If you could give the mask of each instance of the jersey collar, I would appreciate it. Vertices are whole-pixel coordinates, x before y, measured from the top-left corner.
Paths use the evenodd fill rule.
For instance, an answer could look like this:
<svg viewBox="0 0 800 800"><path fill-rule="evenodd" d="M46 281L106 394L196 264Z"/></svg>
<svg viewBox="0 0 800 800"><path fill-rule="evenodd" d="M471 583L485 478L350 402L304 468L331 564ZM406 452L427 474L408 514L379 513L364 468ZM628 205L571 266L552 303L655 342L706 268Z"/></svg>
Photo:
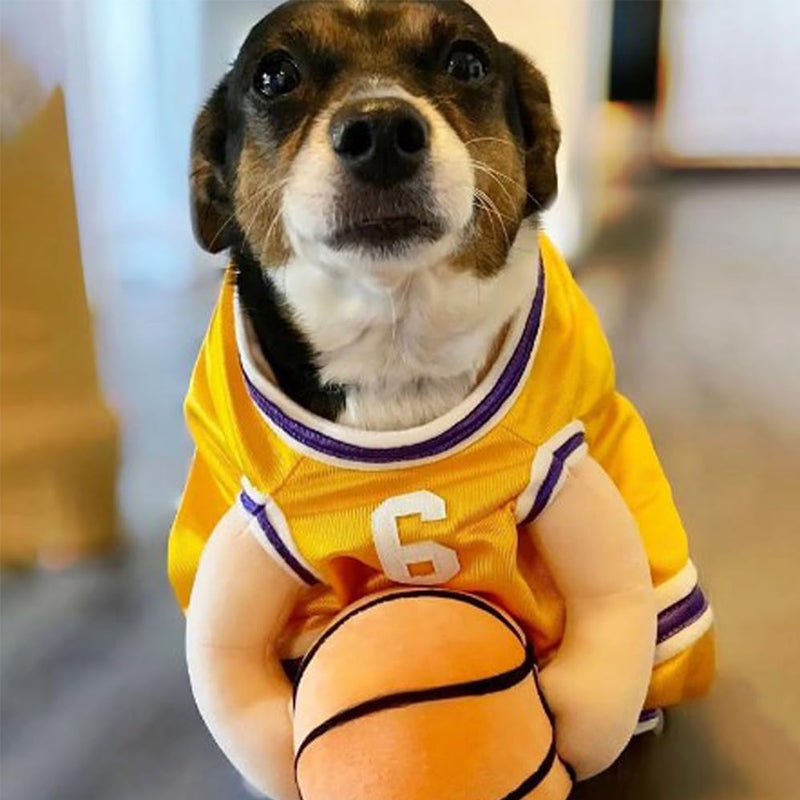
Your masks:
<svg viewBox="0 0 800 800"><path fill-rule="evenodd" d="M234 294L234 311L237 345L243 376L250 398L271 429L290 447L317 460L353 469L384 470L410 467L443 459L464 449L487 433L506 415L518 397L529 374L541 336L546 298L545 274L541 257L539 275L533 298L517 316L500 356L485 378L468 397L451 412L425 425L404 431L381 432L356 430L318 417L295 403L265 376L264 359L248 329L248 324Z"/></svg>

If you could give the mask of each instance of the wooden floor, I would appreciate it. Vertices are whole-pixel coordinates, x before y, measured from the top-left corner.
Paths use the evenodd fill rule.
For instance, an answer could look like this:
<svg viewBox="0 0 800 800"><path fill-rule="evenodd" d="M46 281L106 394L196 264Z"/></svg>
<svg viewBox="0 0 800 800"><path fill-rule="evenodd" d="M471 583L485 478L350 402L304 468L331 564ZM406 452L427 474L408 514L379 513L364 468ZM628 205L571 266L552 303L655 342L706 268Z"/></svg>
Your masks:
<svg viewBox="0 0 800 800"><path fill-rule="evenodd" d="M796 800L800 795L800 295L800 178L796 175L738 175L666 176L650 173L625 190L626 211L610 222L580 267L580 279L599 308L615 344L622 385L648 418L692 536L694 554L714 601L719 623L720 677L708 701L673 712L664 735L637 743L614 771L579 790L580 798L627 800ZM180 415L181 398L213 299L211 283L187 297L128 291L114 318L101 321L105 373L125 427L125 463L120 486L122 514L131 547L113 563L91 565L60 574L6 574L2 581L2 733L0 771L3 800L234 800L248 796L207 737L190 699L182 657L182 621L171 599L164 572L165 536L190 452Z"/></svg>

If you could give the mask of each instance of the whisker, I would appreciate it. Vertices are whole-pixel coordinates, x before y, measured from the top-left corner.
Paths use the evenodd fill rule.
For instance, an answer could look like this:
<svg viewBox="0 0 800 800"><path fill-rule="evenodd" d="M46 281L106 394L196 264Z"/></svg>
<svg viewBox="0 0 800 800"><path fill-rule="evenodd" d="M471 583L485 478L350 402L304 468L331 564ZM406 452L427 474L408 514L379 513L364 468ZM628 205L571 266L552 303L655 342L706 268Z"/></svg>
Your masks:
<svg viewBox="0 0 800 800"><path fill-rule="evenodd" d="M268 203L271 196L266 196L256 209L247 228L244 232L244 239L249 243L250 239L250 235L261 214ZM259 254L259 261L263 261L263 241L261 251Z"/></svg>
<svg viewBox="0 0 800 800"><path fill-rule="evenodd" d="M469 146L480 143L491 142L502 144L506 146L514 148L521 152L523 151L516 142L509 141L498 137L477 137L465 142L465 146L469 147Z"/></svg>
<svg viewBox="0 0 800 800"><path fill-rule="evenodd" d="M473 168L477 171L487 175L490 178L495 181L505 195L512 207L515 203L514 199L508 190L497 176L493 174L491 170L485 168L479 164L473 162Z"/></svg>
<svg viewBox="0 0 800 800"><path fill-rule="evenodd" d="M265 199L264 196L267 195L267 199L279 191L282 190L288 181L281 181L277 186L268 186L256 193L238 209L225 219L211 240L212 247L218 240L224 230L239 214Z"/></svg>
<svg viewBox="0 0 800 800"><path fill-rule="evenodd" d="M491 197L480 189L476 189L476 195L486 203L487 203L502 229L508 246L511 247L511 241L506 227L503 222L502 215Z"/></svg>
<svg viewBox="0 0 800 800"><path fill-rule="evenodd" d="M508 175L491 167L484 162L473 160L473 165L477 168L479 165L499 178L506 180L513 185L521 189L525 192L526 197L536 204L539 210L543 210L542 206L536 198L527 190L527 186Z"/></svg>
<svg viewBox="0 0 800 800"><path fill-rule="evenodd" d="M476 193L473 198L479 209L485 212L492 226L492 230L496 233L497 229L496 224L497 226L496 220L489 207L483 198Z"/></svg>
<svg viewBox="0 0 800 800"><path fill-rule="evenodd" d="M263 239L260 260L263 264L264 256L266 255L266 251L269 246L269 241L276 226L283 216L283 209L281 205L275 215Z"/></svg>
<svg viewBox="0 0 800 800"><path fill-rule="evenodd" d="M500 211L496 203L487 192L483 192L485 191L478 189L475 191L480 191L486 198L487 202L491 205L493 213L495 213L501 218L511 223L518 221L513 217Z"/></svg>
<svg viewBox="0 0 800 800"><path fill-rule="evenodd" d="M244 234L245 240L249 242L250 235L261 214L271 199L279 192L283 189L288 182L288 179L284 179L275 186L270 187L269 191L258 193L243 206L246 208L252 206L258 197L261 201L253 215L250 224ZM271 223L266 235L262 240L259 256L259 261L263 262L264 255L273 229L282 213L282 206L281 206Z"/></svg>

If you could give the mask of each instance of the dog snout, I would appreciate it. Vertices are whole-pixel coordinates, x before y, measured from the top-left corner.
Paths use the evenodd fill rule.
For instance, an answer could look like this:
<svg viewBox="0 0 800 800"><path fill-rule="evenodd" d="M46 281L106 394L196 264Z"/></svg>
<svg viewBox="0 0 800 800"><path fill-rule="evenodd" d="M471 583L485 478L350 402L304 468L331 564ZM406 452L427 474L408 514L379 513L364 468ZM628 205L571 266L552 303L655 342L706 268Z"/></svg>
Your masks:
<svg viewBox="0 0 800 800"><path fill-rule="evenodd" d="M393 98L363 100L345 105L333 116L330 127L331 144L340 162L350 174L362 182L376 186L387 188L413 178L420 170L428 154L430 146L430 129L426 120L410 103Z"/></svg>

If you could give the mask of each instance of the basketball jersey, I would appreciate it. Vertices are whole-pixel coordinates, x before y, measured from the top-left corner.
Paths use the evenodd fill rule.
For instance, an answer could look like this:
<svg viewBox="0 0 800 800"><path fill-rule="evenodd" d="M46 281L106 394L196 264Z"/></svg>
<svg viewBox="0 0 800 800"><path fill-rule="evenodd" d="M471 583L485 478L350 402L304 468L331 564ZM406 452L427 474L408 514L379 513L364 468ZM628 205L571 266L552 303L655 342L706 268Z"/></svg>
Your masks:
<svg viewBox="0 0 800 800"><path fill-rule="evenodd" d="M185 413L197 447L183 499L169 539L169 574L179 601L186 608L202 549L220 518L237 503L251 518L251 529L269 555L304 587L280 646L283 657L299 657L332 618L356 599L395 585L440 586L481 595L505 608L523 626L545 664L564 635L565 606L534 543L530 530L562 489L570 466L590 453L610 475L635 516L648 557L659 609L656 661L643 726L656 725L658 708L704 692L713 677L714 651L711 609L689 556L685 532L645 425L630 402L616 392L613 358L595 313L552 243L542 234L540 261L532 259L530 289L496 362L472 394L450 414L404 433L359 431L321 419L292 402L268 377L272 373L259 351L230 280L223 287L188 390Z"/></svg>

